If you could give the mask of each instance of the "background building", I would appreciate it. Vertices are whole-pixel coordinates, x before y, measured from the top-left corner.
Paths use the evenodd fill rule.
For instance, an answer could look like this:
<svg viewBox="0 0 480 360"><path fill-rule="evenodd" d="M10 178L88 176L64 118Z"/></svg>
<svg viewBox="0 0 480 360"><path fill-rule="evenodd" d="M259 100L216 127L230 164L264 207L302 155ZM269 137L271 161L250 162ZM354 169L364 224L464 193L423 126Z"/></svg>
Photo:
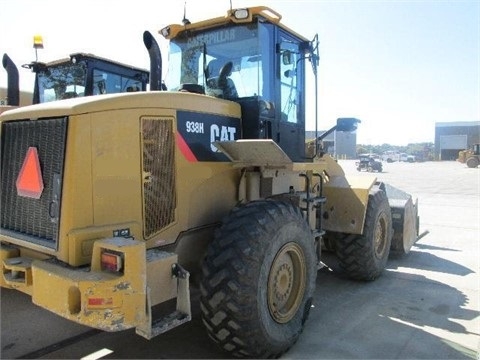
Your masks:
<svg viewBox="0 0 480 360"><path fill-rule="evenodd" d="M470 122L437 122L435 125L435 160L456 160L459 151L469 148L476 143L480 143L480 121L474 121Z"/></svg>

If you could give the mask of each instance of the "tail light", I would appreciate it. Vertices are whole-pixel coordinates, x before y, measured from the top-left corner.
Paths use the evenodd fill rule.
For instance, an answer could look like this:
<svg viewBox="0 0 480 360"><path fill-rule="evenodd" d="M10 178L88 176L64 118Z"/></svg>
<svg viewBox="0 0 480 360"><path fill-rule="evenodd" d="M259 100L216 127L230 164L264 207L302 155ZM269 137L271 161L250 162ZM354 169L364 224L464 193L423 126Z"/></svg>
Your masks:
<svg viewBox="0 0 480 360"><path fill-rule="evenodd" d="M124 271L124 257L123 253L117 252L110 250L104 249L101 254L101 267L102 271L108 271L120 273Z"/></svg>

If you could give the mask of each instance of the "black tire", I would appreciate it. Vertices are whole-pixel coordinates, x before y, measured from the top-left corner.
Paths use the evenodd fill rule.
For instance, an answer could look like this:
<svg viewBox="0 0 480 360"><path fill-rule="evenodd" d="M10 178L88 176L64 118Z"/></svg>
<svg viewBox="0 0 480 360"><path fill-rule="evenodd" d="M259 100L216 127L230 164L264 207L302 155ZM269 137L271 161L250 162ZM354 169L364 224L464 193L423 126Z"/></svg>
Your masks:
<svg viewBox="0 0 480 360"><path fill-rule="evenodd" d="M234 209L215 234L215 238L209 245L203 268L203 278L201 284L201 300L200 304L203 322L210 337L223 349L232 355L238 357L271 358L278 357L288 350L297 340L302 331L311 306L317 273L314 241L312 233L297 207L285 202L269 200L260 200Z"/></svg>
<svg viewBox="0 0 480 360"><path fill-rule="evenodd" d="M471 157L466 160L466 161L467 166L470 168L474 168L478 167L479 163L478 159L474 157Z"/></svg>
<svg viewBox="0 0 480 360"><path fill-rule="evenodd" d="M337 256L340 262L340 266L351 278L361 280L373 280L379 276L383 271L385 267L389 256L393 232L391 212L386 194L383 190L376 188L370 192L367 208L363 234L359 235L351 234L342 236L337 239L335 248Z"/></svg>

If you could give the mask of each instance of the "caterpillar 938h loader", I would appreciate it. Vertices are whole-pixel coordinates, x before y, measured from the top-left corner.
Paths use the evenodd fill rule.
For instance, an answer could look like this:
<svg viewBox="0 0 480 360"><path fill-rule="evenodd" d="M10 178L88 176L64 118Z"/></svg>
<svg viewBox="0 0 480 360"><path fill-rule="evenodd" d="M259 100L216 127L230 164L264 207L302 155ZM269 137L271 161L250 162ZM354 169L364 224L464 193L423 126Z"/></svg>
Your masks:
<svg viewBox="0 0 480 360"><path fill-rule="evenodd" d="M418 236L417 205L408 194L378 181L374 176L348 177L336 161L322 152L317 143L305 147L305 84L307 73L313 72L315 84L318 55L317 35L311 42L282 24L280 15L267 7L230 9L225 16L194 23L167 26L159 32L170 42L167 80L162 80L162 60L158 44L149 32L144 33L144 42L151 59L150 91L68 99L14 109L1 114L1 286L30 294L35 304L73 321L110 332L134 328L139 335L149 339L191 319L190 284L199 286L202 317L209 336L234 357L276 357L288 350L299 337L312 305L317 271L321 265L321 252L326 244L337 253L342 268L354 279L372 280L381 274L391 250L406 253ZM338 119L336 131L355 131L357 119ZM169 312L152 315L159 305L173 304Z"/></svg>

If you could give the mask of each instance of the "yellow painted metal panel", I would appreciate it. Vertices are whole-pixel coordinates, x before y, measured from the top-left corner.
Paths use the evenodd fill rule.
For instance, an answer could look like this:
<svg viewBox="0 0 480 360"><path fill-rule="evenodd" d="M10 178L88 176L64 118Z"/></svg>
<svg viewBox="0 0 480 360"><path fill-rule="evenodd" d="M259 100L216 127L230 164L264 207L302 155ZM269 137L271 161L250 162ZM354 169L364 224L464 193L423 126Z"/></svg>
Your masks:
<svg viewBox="0 0 480 360"><path fill-rule="evenodd" d="M109 331L117 331L137 326L145 320L146 302L146 282L145 243L127 239L116 238L97 241L94 246L91 271L64 267L48 261L34 261L32 266L34 282L32 298L33 302L61 316L79 323ZM100 261L101 253L105 248L123 254L125 265L123 275L101 270Z"/></svg>
<svg viewBox="0 0 480 360"><path fill-rule="evenodd" d="M324 206L323 223L326 230L346 233L361 234L363 230L369 193L371 188L376 181L376 177L330 177L324 188L324 193L327 199Z"/></svg>

